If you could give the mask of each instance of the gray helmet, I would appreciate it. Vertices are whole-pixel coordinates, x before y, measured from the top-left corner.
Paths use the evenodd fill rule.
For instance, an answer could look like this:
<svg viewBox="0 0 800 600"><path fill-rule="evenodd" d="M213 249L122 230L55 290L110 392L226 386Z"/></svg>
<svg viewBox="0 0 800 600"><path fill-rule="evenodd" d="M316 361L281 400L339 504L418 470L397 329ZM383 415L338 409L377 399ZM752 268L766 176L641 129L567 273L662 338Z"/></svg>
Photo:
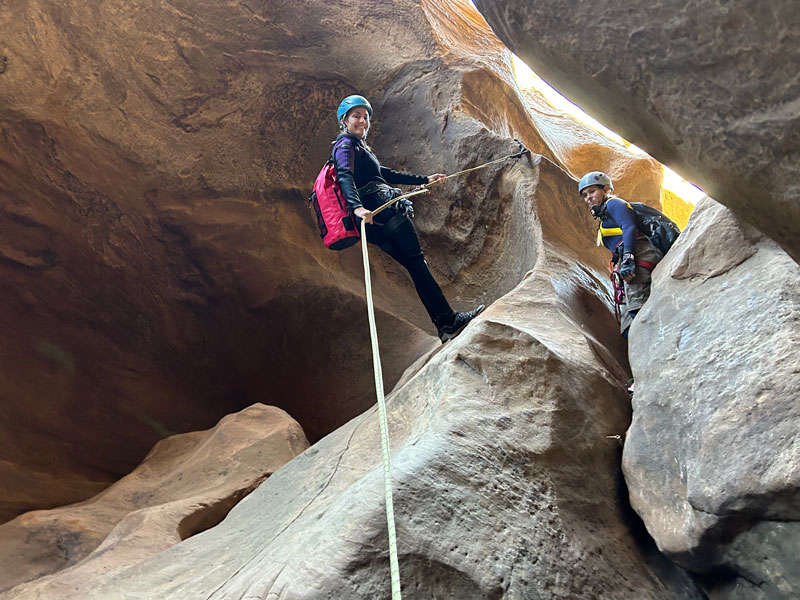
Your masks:
<svg viewBox="0 0 800 600"><path fill-rule="evenodd" d="M598 171L586 173L579 182L579 193L581 193L583 189L592 185L609 186L609 189L613 191L614 187L611 178L606 173Z"/></svg>

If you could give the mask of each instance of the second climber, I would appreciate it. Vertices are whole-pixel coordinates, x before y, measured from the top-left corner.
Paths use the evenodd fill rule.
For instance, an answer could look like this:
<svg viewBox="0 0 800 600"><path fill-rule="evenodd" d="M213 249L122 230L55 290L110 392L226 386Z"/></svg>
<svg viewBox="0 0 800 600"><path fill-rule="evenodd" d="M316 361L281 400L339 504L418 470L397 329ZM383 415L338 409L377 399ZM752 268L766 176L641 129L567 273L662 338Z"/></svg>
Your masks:
<svg viewBox="0 0 800 600"><path fill-rule="evenodd" d="M579 194L589 207L594 218L600 221L598 233L598 245L603 244L612 254L612 262L615 266L613 273L624 290L624 301L621 305L620 330L623 337L627 338L630 326L634 318L650 295L651 281L651 273L663 255L646 236L639 231L637 216L631 204L612 194L614 187L611 179L605 172L595 171L583 175L578 186Z"/></svg>

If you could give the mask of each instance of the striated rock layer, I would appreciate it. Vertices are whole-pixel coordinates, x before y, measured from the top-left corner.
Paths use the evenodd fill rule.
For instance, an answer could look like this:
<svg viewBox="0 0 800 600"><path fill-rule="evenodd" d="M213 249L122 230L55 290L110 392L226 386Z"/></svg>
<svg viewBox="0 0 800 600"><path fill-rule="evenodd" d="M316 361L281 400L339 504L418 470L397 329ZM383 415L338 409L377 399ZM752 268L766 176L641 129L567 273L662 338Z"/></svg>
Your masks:
<svg viewBox="0 0 800 600"><path fill-rule="evenodd" d="M475 0L476 4L500 39L548 82L598 120L702 188L748 222L778 242L796 261L800 259L800 190L795 168L800 158L800 23L796 3L786 0L772 2L703 0L657 4L583 0L567 4L561 1Z"/></svg>
<svg viewBox="0 0 800 600"><path fill-rule="evenodd" d="M308 442L296 422L280 409L257 404L225 418L212 430L173 436L158 443L137 469L94 498L83 503L46 511L32 511L0 526L0 590L67 568L60 574L56 588L83 589L86 582L126 564L138 562L219 523L233 506L279 468L308 447ZM92 569L68 568L88 557ZM50 598L73 593L50 591Z"/></svg>
<svg viewBox="0 0 800 600"><path fill-rule="evenodd" d="M707 576L707 584L714 597L762 599L794 599L800 586L800 566L796 549L800 544L800 448L797 437L800 430L800 372L796 358L800 353L800 268L782 249L709 198L698 206L681 237L654 274L653 295L633 324L630 336L631 363L636 379L633 420L625 445L623 466L632 501L661 550L684 567Z"/></svg>

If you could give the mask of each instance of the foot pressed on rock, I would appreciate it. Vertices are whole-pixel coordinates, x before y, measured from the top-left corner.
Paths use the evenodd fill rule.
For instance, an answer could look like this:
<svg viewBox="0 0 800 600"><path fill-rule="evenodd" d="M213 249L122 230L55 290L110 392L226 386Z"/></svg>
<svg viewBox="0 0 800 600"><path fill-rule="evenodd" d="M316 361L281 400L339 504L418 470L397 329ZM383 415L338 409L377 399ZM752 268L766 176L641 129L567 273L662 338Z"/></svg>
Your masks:
<svg viewBox="0 0 800 600"><path fill-rule="evenodd" d="M464 328L467 324L484 310L484 305L480 305L470 312L460 312L454 313L452 324L444 325L437 327L439 338L443 343L457 336Z"/></svg>

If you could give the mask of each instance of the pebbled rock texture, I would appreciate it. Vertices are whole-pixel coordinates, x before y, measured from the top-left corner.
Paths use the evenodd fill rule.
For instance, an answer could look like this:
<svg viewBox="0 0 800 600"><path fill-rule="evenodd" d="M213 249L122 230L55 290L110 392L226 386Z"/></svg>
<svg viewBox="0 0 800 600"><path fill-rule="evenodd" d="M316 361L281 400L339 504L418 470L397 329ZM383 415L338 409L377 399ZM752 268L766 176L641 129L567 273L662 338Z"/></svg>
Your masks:
<svg viewBox="0 0 800 600"><path fill-rule="evenodd" d="M800 194L796 166L800 158L800 18L795 2L784 0L766 3L755 0L697 0L657 3L620 3L609 0L565 2L554 0L527 2L520 0L474 0L476 5L500 39L540 76L598 120L702 188L745 220L779 243L796 261L800 259Z"/></svg>
<svg viewBox="0 0 800 600"><path fill-rule="evenodd" d="M776 244L742 222L723 206L707 199L698 205L685 231L654 273L653 295L634 322L630 335L630 361L636 380L632 421L624 448L623 467L632 503L662 551L686 568L704 575L710 595L715 598L794 599L800 586L800 563L795 549L800 545L800 405L800 370L797 359L800 348L800 267Z"/></svg>

